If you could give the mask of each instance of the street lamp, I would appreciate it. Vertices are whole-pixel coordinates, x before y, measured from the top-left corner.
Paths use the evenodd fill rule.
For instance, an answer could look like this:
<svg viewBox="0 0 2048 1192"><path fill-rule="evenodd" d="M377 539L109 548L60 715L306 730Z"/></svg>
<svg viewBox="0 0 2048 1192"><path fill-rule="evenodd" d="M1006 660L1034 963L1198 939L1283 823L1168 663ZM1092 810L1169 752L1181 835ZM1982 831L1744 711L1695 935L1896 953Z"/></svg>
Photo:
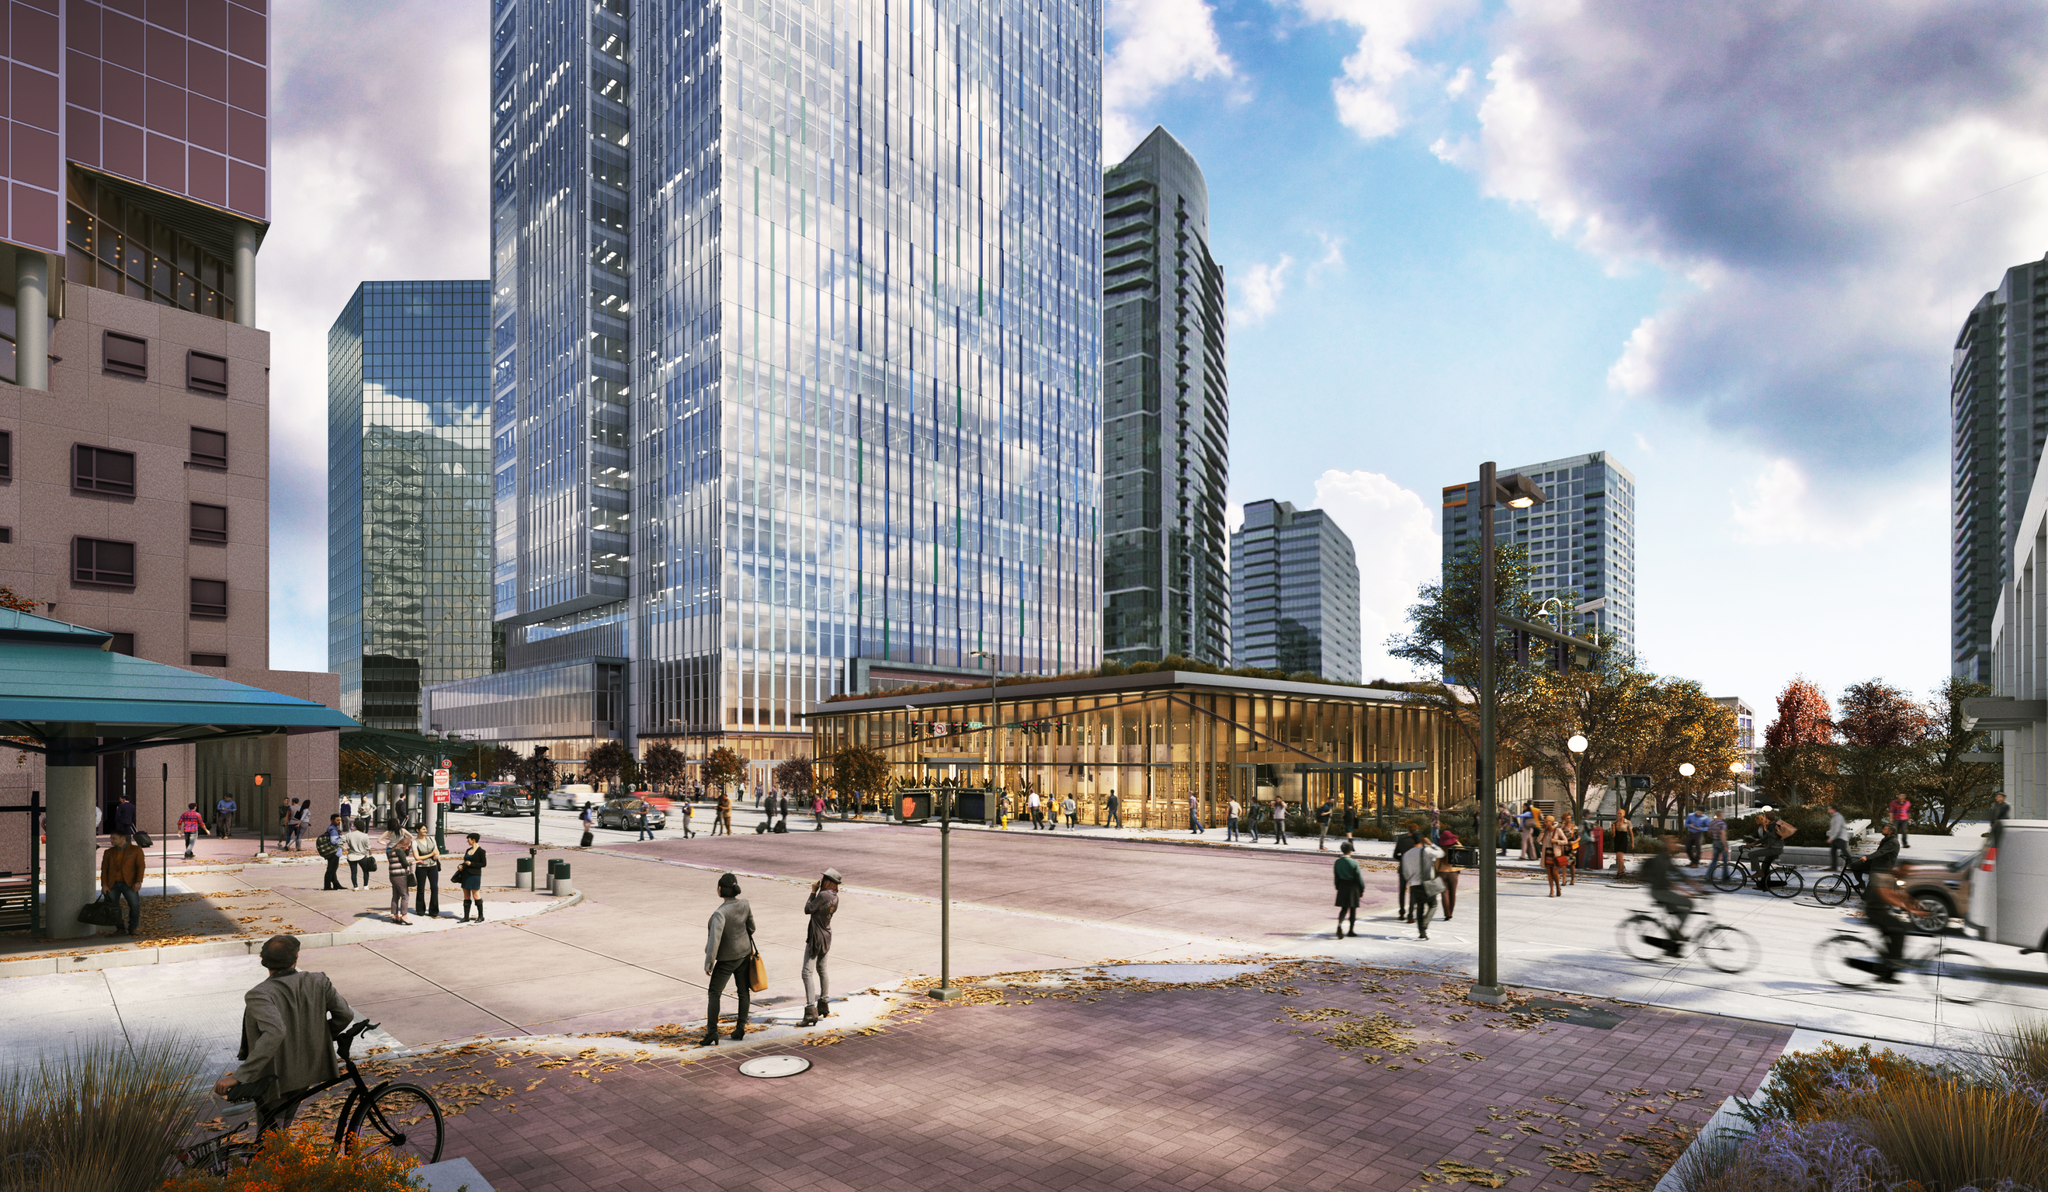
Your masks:
<svg viewBox="0 0 2048 1192"><path fill-rule="evenodd" d="M1495 773L1495 719L1497 694L1494 674L1497 631L1495 529L1494 512L1497 504L1524 510L1547 498L1532 479L1517 473L1497 479L1494 461L1481 464L1478 489L1481 536L1479 577L1480 585L1479 681L1480 685L1480 748L1478 761L1481 803L1478 827L1480 840L1478 979L1471 993L1473 999L1492 1006L1504 1003L1506 995L1498 980L1496 844L1498 801Z"/></svg>

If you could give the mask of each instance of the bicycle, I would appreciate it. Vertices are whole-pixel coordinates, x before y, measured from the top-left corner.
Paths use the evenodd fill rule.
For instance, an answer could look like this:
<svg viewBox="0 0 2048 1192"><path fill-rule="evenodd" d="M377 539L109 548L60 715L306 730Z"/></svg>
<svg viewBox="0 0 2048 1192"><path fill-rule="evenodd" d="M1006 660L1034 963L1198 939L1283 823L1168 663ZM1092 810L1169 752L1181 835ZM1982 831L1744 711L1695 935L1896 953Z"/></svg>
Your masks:
<svg viewBox="0 0 2048 1192"><path fill-rule="evenodd" d="M1675 960L1696 952L1715 970L1731 974L1743 972L1755 966L1760 958L1760 947L1748 933L1713 919L1706 898L1701 898L1696 912L1704 923L1691 937L1681 939L1675 925L1660 916L1638 910L1622 920L1617 929L1622 951L1639 961ZM1677 941L1677 947L1666 947L1666 941Z"/></svg>
<svg viewBox="0 0 2048 1192"><path fill-rule="evenodd" d="M1749 859L1744 851L1732 861L1725 863L1707 879L1714 888L1724 893L1732 893L1744 887L1756 885L1762 865L1762 861ZM1800 870L1795 867L1774 863L1771 867L1772 880L1767 891L1773 896L1788 899L1799 897L1806 884Z"/></svg>
<svg viewBox="0 0 2048 1192"><path fill-rule="evenodd" d="M1902 911L1912 931L1922 935L1940 935L1948 932L1951 916L1948 906L1937 898L1910 899ZM1843 905L1852 898L1860 899L1864 891L1864 876L1851 871L1828 874L1817 880L1811 890L1816 903L1831 907Z"/></svg>
<svg viewBox="0 0 2048 1192"><path fill-rule="evenodd" d="M1966 1005L1984 999L1998 983L1993 972L1972 952L1949 944L1941 937L1909 936L1910 939L1928 941L1896 963L1900 972L1915 973L1926 981L1938 999ZM1864 988L1878 981L1879 953L1865 935L1843 931L1827 939L1814 953L1818 974L1833 983L1848 988Z"/></svg>
<svg viewBox="0 0 2048 1192"><path fill-rule="evenodd" d="M422 1164L439 1162L445 1140L445 1121L440 1107L428 1090L409 1083L384 1082L372 1087L364 1080L350 1053L351 1045L363 1034L379 1025L363 1019L339 1034L335 1039L343 1074L298 1093L279 1105L302 1103L337 1085L354 1082L337 1115L333 1145L412 1154ZM246 1165L260 1148L263 1136L275 1127L276 1114L259 1111L260 1122L244 1119L222 1133L196 1143L177 1154L182 1169L224 1178L235 1165ZM239 1137L250 1124L258 1125L252 1138Z"/></svg>

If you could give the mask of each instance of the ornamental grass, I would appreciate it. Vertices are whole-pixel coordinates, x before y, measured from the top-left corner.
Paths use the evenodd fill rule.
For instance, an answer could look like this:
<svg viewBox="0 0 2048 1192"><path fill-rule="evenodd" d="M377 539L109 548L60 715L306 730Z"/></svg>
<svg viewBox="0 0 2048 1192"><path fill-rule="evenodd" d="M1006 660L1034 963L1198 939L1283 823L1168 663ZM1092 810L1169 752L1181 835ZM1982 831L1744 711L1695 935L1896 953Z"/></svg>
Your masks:
<svg viewBox="0 0 2048 1192"><path fill-rule="evenodd" d="M161 1185L173 1156L194 1118L201 1057L195 1046L169 1036L133 1045L116 1035L15 1065L0 1078L0 1192L150 1192Z"/></svg>

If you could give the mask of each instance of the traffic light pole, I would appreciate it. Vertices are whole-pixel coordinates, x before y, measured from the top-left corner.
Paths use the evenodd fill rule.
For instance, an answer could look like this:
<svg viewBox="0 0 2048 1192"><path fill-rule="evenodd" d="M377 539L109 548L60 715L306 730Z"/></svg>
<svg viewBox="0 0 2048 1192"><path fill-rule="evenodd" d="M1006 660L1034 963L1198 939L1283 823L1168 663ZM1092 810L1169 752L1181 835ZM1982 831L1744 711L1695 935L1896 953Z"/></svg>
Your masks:
<svg viewBox="0 0 2048 1192"><path fill-rule="evenodd" d="M953 789L947 788L933 792L940 803L941 829L941 977L939 986L929 991L930 998L943 1001L956 999L960 993L950 982L950 821L953 804Z"/></svg>

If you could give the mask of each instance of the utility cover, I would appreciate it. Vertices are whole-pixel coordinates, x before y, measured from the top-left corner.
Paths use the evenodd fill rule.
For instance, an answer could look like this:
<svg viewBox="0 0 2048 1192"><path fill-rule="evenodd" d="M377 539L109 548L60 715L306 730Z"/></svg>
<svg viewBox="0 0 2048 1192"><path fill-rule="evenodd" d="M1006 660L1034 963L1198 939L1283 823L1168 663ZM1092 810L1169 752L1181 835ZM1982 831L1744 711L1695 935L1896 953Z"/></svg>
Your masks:
<svg viewBox="0 0 2048 1192"><path fill-rule="evenodd" d="M791 1055L774 1055L753 1058L740 1064L739 1071L744 1076L767 1079L786 1077L802 1073L811 1067L810 1060Z"/></svg>

